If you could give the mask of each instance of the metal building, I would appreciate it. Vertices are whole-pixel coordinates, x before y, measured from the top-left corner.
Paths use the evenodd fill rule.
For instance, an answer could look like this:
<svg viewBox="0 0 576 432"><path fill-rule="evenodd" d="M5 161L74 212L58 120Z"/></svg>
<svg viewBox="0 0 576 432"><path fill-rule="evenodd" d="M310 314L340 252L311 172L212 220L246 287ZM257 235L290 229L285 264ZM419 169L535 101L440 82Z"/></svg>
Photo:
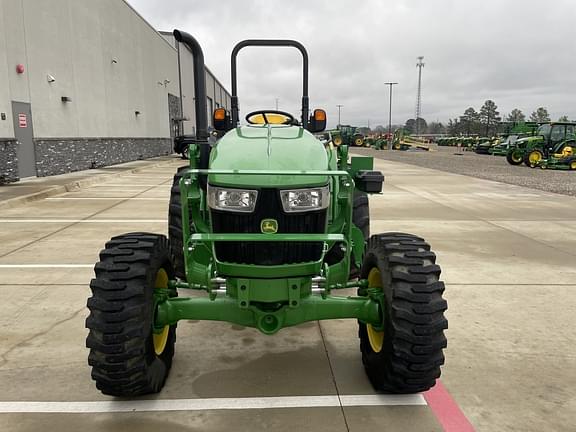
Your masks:
<svg viewBox="0 0 576 432"><path fill-rule="evenodd" d="M179 133L194 133L193 86L191 53L179 56L177 43L158 34L125 0L61 0L57 1L19 0L0 0L0 183L15 181L21 178L53 175L172 153L172 138ZM229 106L230 96L211 72L207 70L208 106Z"/></svg>

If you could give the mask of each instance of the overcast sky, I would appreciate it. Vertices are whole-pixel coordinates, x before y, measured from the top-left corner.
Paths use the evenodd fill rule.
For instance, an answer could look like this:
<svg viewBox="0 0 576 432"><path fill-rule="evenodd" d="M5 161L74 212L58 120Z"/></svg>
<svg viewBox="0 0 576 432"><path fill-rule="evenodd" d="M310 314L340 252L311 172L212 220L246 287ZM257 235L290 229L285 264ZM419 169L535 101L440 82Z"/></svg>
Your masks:
<svg viewBox="0 0 576 432"><path fill-rule="evenodd" d="M388 125L388 88L383 82L394 81L392 123L402 123L414 116L417 84L417 56L425 56L422 83L422 117L429 121L446 121L462 114L470 105L478 110L486 99L493 99L503 115L518 107L527 115L540 106L547 107L553 120L564 114L576 120L576 0L365 0L345 1L311 0L305 1L241 0L128 0L131 5L158 30L180 29L191 33L202 45L207 65L230 91L230 52L238 41L250 38L286 38L299 40L307 48L310 59L310 88L311 108L320 107L327 109L329 124L337 124L337 104L342 104L342 122L357 125ZM289 48L247 48L239 54L238 67L240 108L243 115L253 109L274 107L275 99L279 98L279 108L297 114L300 106L301 86L301 60L297 51Z"/></svg>

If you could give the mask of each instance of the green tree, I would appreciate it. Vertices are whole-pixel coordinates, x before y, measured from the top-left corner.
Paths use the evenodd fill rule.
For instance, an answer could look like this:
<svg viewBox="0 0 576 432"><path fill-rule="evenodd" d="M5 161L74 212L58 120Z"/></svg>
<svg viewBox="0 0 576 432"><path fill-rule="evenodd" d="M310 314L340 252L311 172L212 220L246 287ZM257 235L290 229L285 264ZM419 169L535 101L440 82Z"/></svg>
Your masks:
<svg viewBox="0 0 576 432"><path fill-rule="evenodd" d="M446 133L446 127L440 122L430 122L428 125L427 133L430 134L442 134Z"/></svg>
<svg viewBox="0 0 576 432"><path fill-rule="evenodd" d="M447 127L447 133L450 135L457 135L461 133L462 131L462 126L459 119L455 118L456 119L449 119Z"/></svg>
<svg viewBox="0 0 576 432"><path fill-rule="evenodd" d="M559 117L558 121L561 122L567 122L569 121L568 116L564 115L560 117Z"/></svg>
<svg viewBox="0 0 576 432"><path fill-rule="evenodd" d="M550 121L550 117L548 112L546 108L544 107L540 107L530 115L530 120L536 122L541 122L541 123Z"/></svg>
<svg viewBox="0 0 576 432"><path fill-rule="evenodd" d="M408 134L413 134L415 131L416 122L415 119L411 118L412 119L408 119L405 124L404 127L405 132L410 133Z"/></svg>
<svg viewBox="0 0 576 432"><path fill-rule="evenodd" d="M479 126L479 113L472 107L470 107L465 110L463 115L460 118L460 123L464 133L468 134L477 133Z"/></svg>
<svg viewBox="0 0 576 432"><path fill-rule="evenodd" d="M520 109L514 108L511 112L506 118L506 121L519 123L520 122L525 122L526 117Z"/></svg>
<svg viewBox="0 0 576 432"><path fill-rule="evenodd" d="M374 129L374 132L378 134L381 134L387 132L388 129L381 125L377 125Z"/></svg>
<svg viewBox="0 0 576 432"><path fill-rule="evenodd" d="M427 123L425 119L419 117L419 118L416 119L415 126L415 132L419 133L420 134L426 133L427 129Z"/></svg>
<svg viewBox="0 0 576 432"><path fill-rule="evenodd" d="M489 135L496 132L496 126L501 120L496 104L491 100L486 100L480 110L479 114L479 118L481 123L484 127L485 134Z"/></svg>

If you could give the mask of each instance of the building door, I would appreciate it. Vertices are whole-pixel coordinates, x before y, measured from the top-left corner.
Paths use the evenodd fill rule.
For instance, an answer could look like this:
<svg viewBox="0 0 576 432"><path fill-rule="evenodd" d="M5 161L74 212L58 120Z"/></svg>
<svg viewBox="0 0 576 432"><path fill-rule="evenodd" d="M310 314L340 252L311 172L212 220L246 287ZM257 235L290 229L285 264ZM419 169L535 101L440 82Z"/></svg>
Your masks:
<svg viewBox="0 0 576 432"><path fill-rule="evenodd" d="M32 177L37 175L35 154L33 138L33 133L31 113L31 107L29 103L17 102L13 101L12 106L14 129L15 137L17 141L18 173L20 178Z"/></svg>

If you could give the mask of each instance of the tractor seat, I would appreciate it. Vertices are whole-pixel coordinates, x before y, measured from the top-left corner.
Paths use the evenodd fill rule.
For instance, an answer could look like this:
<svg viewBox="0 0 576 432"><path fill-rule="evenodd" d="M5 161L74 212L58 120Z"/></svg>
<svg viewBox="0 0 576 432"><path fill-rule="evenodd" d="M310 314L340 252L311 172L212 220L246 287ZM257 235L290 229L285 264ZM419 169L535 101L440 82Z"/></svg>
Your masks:
<svg viewBox="0 0 576 432"><path fill-rule="evenodd" d="M564 158L569 157L574 155L574 150L572 147L568 146L566 148L565 146L561 154L560 153L554 154L554 157L559 158Z"/></svg>

